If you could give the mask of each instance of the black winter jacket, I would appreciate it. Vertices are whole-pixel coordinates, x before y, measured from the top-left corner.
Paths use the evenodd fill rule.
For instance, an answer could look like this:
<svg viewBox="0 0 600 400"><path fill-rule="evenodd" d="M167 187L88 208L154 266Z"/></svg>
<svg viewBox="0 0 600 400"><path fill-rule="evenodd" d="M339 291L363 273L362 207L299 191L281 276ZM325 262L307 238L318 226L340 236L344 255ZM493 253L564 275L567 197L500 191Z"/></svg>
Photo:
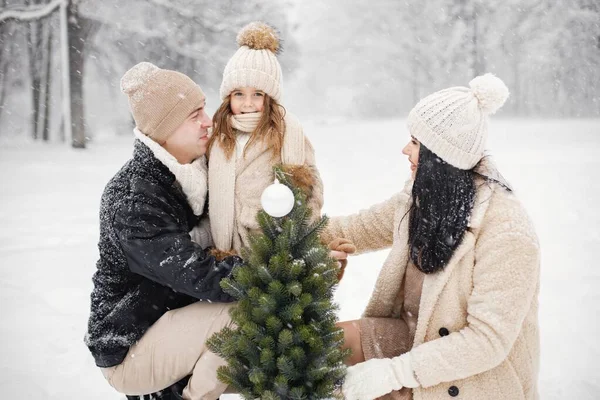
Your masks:
<svg viewBox="0 0 600 400"><path fill-rule="evenodd" d="M158 160L147 146L136 140L132 159L113 177L106 187L101 200L100 219L99 261L93 279L94 288L91 297L91 310L85 342L99 367L110 367L121 363L132 345L167 311L185 306L199 300L219 302L230 302L234 300L219 287L220 280L230 274L233 267L242 261L237 257L230 257L218 262L190 239L189 232L198 221L175 177L163 163Z"/></svg>

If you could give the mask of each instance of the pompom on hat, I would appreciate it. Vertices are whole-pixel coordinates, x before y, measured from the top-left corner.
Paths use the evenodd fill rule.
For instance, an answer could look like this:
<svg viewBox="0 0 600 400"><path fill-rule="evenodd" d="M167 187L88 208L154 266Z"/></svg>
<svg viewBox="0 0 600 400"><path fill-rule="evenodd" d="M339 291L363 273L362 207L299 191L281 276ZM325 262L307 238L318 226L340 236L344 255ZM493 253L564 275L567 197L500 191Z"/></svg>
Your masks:
<svg viewBox="0 0 600 400"><path fill-rule="evenodd" d="M162 145L170 135L186 120L191 113L200 107L205 100L205 96L200 87L190 77L176 71L162 69L148 62L140 62L125 73L120 82L122 92L128 96L130 108L138 129L144 134Z"/></svg>
<svg viewBox="0 0 600 400"><path fill-rule="evenodd" d="M280 37L274 28L262 22L252 22L240 30L237 37L237 42L240 47L228 62L224 70L223 79L220 89L220 96L223 101L234 89L244 87L253 87L264 92L276 101L280 101L281 93L282 71L276 56L280 50Z"/></svg>
<svg viewBox="0 0 600 400"><path fill-rule="evenodd" d="M477 77L470 81L469 87L453 87L436 92L424 98L413 108L409 114L407 122L410 134L430 150L443 160L457 168L465 170L471 169L483 158L488 132L488 117L500 109L509 97L509 91L503 81L492 74L488 73Z"/></svg>

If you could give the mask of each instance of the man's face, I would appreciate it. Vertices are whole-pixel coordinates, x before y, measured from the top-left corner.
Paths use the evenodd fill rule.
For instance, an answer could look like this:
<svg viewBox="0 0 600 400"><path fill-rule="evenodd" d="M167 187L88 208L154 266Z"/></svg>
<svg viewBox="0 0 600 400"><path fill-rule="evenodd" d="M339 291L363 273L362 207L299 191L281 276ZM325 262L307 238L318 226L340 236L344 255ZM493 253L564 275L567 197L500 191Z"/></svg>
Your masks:
<svg viewBox="0 0 600 400"><path fill-rule="evenodd" d="M208 137L208 130L212 125L212 121L205 111L205 103L203 102L201 106L192 112L181 125L177 128L173 134L169 136L163 146L168 151L178 160L180 164L187 164L204 155L207 151Z"/></svg>

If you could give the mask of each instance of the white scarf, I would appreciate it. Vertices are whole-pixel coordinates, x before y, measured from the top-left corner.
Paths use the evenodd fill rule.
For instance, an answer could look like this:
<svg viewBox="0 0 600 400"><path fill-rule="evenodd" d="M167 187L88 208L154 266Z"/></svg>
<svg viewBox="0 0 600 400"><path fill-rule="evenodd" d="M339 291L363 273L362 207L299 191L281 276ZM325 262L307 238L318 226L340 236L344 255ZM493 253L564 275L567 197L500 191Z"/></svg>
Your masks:
<svg viewBox="0 0 600 400"><path fill-rule="evenodd" d="M184 193L195 215L199 216L203 213L206 197L208 176L207 171L206 158L203 156L195 160L189 164L180 164L177 159L159 144L135 128L134 135L153 152L154 156L162 163L174 174L177 181L181 186Z"/></svg>
<svg viewBox="0 0 600 400"><path fill-rule="evenodd" d="M262 113L250 113L248 114L243 114L233 115L230 117L230 121L233 128L239 131L248 133L252 133L257 127L261 117L262 117Z"/></svg>
<svg viewBox="0 0 600 400"><path fill-rule="evenodd" d="M236 148L228 159L223 148L219 143L215 143L211 151L209 162L209 192L214 194L209 197L209 217L211 221L215 221L211 226L214 244L217 249L228 251L232 249L232 243L234 223L234 214L235 210L234 201L236 174L236 164L238 151L237 147L244 146L246 141L238 141L238 133L251 134L257 126L262 113L233 115L230 118L230 123L236 131Z"/></svg>

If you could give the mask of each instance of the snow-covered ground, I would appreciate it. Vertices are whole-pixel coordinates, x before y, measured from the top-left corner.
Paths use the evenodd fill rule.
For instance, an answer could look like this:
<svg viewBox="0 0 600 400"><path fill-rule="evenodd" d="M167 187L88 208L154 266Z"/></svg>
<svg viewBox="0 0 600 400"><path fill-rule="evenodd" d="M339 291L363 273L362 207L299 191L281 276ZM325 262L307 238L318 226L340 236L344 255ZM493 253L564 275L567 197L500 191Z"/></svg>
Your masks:
<svg viewBox="0 0 600 400"><path fill-rule="evenodd" d="M92 275L97 257L98 205L103 186L131 153L132 136L109 139L100 137L85 150L74 150L64 145L3 142L0 147L0 398L4 399L91 400L124 399L106 384L82 341L86 326ZM541 340L542 344L540 390L541 399L596 399L600 397L597 361L600 357L598 316L600 312L600 189L600 120L508 120L496 119L492 127L489 146L503 174L511 181L536 224L543 252L540 303ZM399 189L408 175L408 163L400 152L409 135L402 120L349 122L313 121L303 124L316 150L320 169L325 185L325 211L331 215L347 214L385 199ZM340 319L358 318L365 305L385 255L381 252L351 259L345 278L336 295L341 306Z"/></svg>

